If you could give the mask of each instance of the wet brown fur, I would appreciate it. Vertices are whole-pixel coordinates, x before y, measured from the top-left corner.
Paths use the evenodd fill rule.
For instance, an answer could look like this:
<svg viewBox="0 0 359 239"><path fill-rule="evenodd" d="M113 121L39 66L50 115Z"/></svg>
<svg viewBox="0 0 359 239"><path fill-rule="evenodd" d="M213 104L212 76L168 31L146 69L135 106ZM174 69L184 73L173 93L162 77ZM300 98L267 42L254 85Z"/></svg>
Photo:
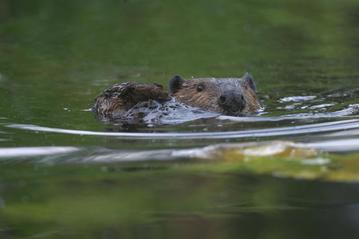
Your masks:
<svg viewBox="0 0 359 239"><path fill-rule="evenodd" d="M116 84L111 87L107 89L100 95L96 99L94 109L97 115L107 117L112 116L115 114L119 114L124 113L138 103L150 100L167 100L169 97L167 92L163 90L162 86L158 84L144 84L129 82L125 82L127 83Z"/></svg>
<svg viewBox="0 0 359 239"><path fill-rule="evenodd" d="M217 101L217 95L219 95L219 89L213 84L208 83L205 79L193 79L191 80L186 80L182 85L181 89L171 95L181 102L189 105L194 107L198 107L207 110L215 111L219 111L218 105L216 101ZM205 90L201 92L197 92L197 86L200 84L204 84Z"/></svg>
<svg viewBox="0 0 359 239"><path fill-rule="evenodd" d="M219 84L222 81L228 80L228 79L241 81L238 86L240 89L245 101L245 106L241 113L244 114L253 113L259 110L261 106L257 98L255 90L251 88L247 81L245 81L239 78L222 78L199 78L193 79L185 80L179 89L170 95L174 97L179 101L194 107L198 107L210 111L218 112L226 114L223 110L218 103L218 99L222 93ZM203 90L199 92L197 90L197 86L201 84L205 87Z"/></svg>

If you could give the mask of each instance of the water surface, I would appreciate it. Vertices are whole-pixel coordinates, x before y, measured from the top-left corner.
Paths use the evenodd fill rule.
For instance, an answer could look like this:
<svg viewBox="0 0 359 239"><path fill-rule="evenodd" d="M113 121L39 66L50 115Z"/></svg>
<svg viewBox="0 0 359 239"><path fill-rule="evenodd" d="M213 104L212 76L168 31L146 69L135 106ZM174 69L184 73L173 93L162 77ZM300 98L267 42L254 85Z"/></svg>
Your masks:
<svg viewBox="0 0 359 239"><path fill-rule="evenodd" d="M359 70L358 65L359 43L359 4L356 0L303 2L298 0L250 1L189 1L171 2L134 0L120 1L67 1L60 4L53 1L0 0L0 234L2 238L166 238L170 237L191 238L356 238L359 220L358 216L359 144ZM121 128L118 124L99 122L90 111L94 98L105 88L115 83L129 81L167 83L172 76L178 74L185 78L196 77L239 77L248 71L254 76L264 110L260 114L242 118L222 116L162 126Z"/></svg>

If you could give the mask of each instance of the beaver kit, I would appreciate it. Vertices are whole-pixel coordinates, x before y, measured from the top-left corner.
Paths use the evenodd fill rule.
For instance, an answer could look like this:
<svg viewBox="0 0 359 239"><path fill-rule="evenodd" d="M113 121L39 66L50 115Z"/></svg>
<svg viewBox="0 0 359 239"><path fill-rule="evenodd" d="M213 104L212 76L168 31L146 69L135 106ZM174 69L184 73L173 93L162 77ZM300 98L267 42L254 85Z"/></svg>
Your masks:
<svg viewBox="0 0 359 239"><path fill-rule="evenodd" d="M221 114L232 116L242 116L257 112L261 108L256 95L256 87L252 76L247 73L242 78L194 78L185 80L178 76L174 76L169 82L169 92L165 91L161 85L157 84L145 84L129 82L114 85L107 89L95 99L95 103L93 110L101 120L119 122L129 124L168 124L203 118L215 117Z"/></svg>

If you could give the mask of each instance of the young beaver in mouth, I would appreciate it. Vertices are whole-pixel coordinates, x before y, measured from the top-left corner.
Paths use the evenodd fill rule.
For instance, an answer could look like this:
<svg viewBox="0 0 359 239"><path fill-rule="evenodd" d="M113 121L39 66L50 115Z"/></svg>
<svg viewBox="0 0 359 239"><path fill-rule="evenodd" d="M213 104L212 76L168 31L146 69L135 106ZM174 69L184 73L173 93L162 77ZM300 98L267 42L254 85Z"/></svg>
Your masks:
<svg viewBox="0 0 359 239"><path fill-rule="evenodd" d="M260 109L260 104L257 99L256 94L256 87L253 78L247 73L241 78L195 78L187 80L183 80L180 76L174 76L169 82L169 94L164 91L162 86L157 84L144 84L127 82L115 85L107 89L100 95L96 98L96 102L93 109L101 119L110 120L119 120L137 122L139 118L143 118L152 113L151 120L163 118L162 116L171 117L171 114L178 115L183 113L179 109L183 110L187 107L190 111L196 108L206 111L215 112L226 115L237 116L254 113Z"/></svg>

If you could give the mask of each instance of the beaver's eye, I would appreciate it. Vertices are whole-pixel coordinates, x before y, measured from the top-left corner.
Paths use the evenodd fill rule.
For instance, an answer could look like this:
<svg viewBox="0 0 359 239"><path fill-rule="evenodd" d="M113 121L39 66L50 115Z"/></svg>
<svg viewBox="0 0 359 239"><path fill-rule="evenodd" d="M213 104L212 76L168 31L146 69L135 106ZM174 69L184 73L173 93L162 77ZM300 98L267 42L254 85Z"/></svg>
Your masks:
<svg viewBox="0 0 359 239"><path fill-rule="evenodd" d="M198 91L196 92L200 92L203 91L205 87L204 86L203 84L198 84L196 90Z"/></svg>

